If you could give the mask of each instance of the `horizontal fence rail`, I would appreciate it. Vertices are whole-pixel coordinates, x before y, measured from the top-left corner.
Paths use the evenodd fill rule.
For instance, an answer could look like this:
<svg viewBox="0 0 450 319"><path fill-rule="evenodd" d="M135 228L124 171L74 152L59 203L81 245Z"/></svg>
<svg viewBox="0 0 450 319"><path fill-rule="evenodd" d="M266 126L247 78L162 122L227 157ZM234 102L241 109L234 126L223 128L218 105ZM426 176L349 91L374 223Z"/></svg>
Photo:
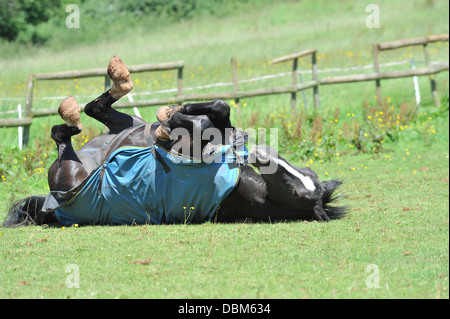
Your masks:
<svg viewBox="0 0 450 319"><path fill-rule="evenodd" d="M0 127L13 127L28 126L32 124L32 117L26 117L28 118L6 119L0 119Z"/></svg>
<svg viewBox="0 0 450 319"><path fill-rule="evenodd" d="M176 92L176 96L164 98L147 99L135 101L130 97L128 102L121 100L114 104L116 109L157 106L172 104L181 104L188 101L223 99L227 100L234 99L236 103L238 116L240 116L239 100L243 98L281 94L291 94L291 110L295 111L297 93L313 88L314 107L319 107L319 86L324 85L350 83L368 81L375 81L376 85L377 100L381 105L381 80L423 76L429 76L434 100L437 106L440 102L437 94L434 74L449 70L449 63L431 63L427 48L428 43L449 40L449 34L444 34L417 38L400 40L389 42L373 44L373 65L362 67L366 69L372 67L375 72L325 77L319 80L318 74L331 70L318 70L316 54L318 50L313 48L282 56L271 60L271 64L276 64L288 62L292 62L292 72L265 76L260 78L270 78L291 75L291 85L252 89L243 91L239 89L239 83L254 81L257 79L239 81L236 58L231 58L232 76L232 83L217 83L204 86L210 87L230 85L234 90L223 92L201 93L186 94L183 90L183 74L184 62L180 61L152 64L145 64L128 66L130 73L166 71L171 70L177 70L177 89L164 90L164 92ZM28 82L24 117L16 119L0 119L0 127L24 127L23 138L23 144L27 146L29 138L29 131L33 118L58 114L57 108L41 108L33 109L33 92L36 81L70 79L92 77L105 77L105 91L111 86L106 67L97 69L79 70L50 73L30 74ZM422 45L424 50L425 66L413 69L389 71L380 71L381 66L402 64L406 62L379 64L379 52L417 45ZM311 71L298 71L298 59L311 56ZM305 73L312 74L312 81L298 83L298 78ZM344 70L354 70L358 68L348 68ZM85 105L80 103L82 111ZM149 95L155 92L144 92Z"/></svg>
<svg viewBox="0 0 450 319"><path fill-rule="evenodd" d="M6 119L0 120L0 126L23 126L23 145L28 145L31 123L28 122L30 118L58 114L57 109L53 108L49 109L33 109L33 93L36 81L49 80L57 80L81 78L94 77L98 77L100 76L105 78L105 90L109 89L111 83L107 73L107 68L97 68L99 69L78 70L50 73L30 74L28 84L25 106L25 117L22 119ZM158 71L177 70L177 96L181 96L183 88L183 75L184 61L178 61L155 64L145 64L128 66L129 73L153 72Z"/></svg>
<svg viewBox="0 0 450 319"><path fill-rule="evenodd" d="M422 45L426 64L428 68L430 70L426 70L427 68L422 68L421 73L415 74L406 73L402 76L396 76L399 77L406 77L422 75L429 75L431 89L434 101L437 106L440 106L440 100L436 89L436 85L434 75L435 74L448 69L448 63L442 68L432 68L428 50L428 43L449 41L449 34L442 34L440 35L434 35L423 37L399 40L389 42L373 44L374 69L376 73L380 73L379 56L380 52L388 50L392 50L410 46ZM378 103L382 104L381 86L380 82L381 78L375 79L377 98ZM389 77L393 79L397 77Z"/></svg>
<svg viewBox="0 0 450 319"><path fill-rule="evenodd" d="M107 68L100 68L96 69L80 70L69 71L50 73L46 73L34 74L34 80L55 80L68 79L81 78L101 76L107 76ZM154 71L163 71L177 69L183 69L184 65L184 61L178 61L176 62L171 62L156 64L144 64L140 65L128 66L129 73L151 72Z"/></svg>
<svg viewBox="0 0 450 319"><path fill-rule="evenodd" d="M339 68L319 69L318 74L334 72L354 71L368 69L373 69L373 64L360 66ZM281 72L283 73L265 75L248 79L238 80L238 83L250 83L270 79L284 77L291 74L291 72ZM224 82L220 83L215 83L190 87L183 87L183 92L220 87L233 86L235 82ZM130 93L134 96L154 95L156 94L177 92L177 88L173 88L171 89L163 89L155 91L148 91L136 92ZM380 67L384 67L411 64L411 60L404 60L402 61L391 62L380 64ZM34 100L63 100L67 96L45 96L43 97L35 97ZM21 101L25 99L16 97L14 98L0 98L0 101ZM312 70L297 70L297 75L312 74ZM98 96L98 94L91 94L89 95L77 95L77 97L88 98L94 98ZM10 114L17 113L17 110L14 109L0 112L0 114ZM445 65L447 62L432 62L432 65ZM414 64L422 64L426 61L420 61L414 60Z"/></svg>
<svg viewBox="0 0 450 319"><path fill-rule="evenodd" d="M324 85L331 84L346 83L377 80L386 79L391 79L407 77L420 76L434 74L444 71L449 70L449 63L440 65L427 67L418 68L409 70L400 70L394 71L373 73L338 76L328 77L321 79L320 84Z"/></svg>
<svg viewBox="0 0 450 319"><path fill-rule="evenodd" d="M405 47L410 46L421 45L425 45L429 43L436 42L442 42L449 41L449 34L444 34L440 35L435 35L424 37L415 38L409 39L398 40L389 42L381 43L377 44L380 51L396 49Z"/></svg>

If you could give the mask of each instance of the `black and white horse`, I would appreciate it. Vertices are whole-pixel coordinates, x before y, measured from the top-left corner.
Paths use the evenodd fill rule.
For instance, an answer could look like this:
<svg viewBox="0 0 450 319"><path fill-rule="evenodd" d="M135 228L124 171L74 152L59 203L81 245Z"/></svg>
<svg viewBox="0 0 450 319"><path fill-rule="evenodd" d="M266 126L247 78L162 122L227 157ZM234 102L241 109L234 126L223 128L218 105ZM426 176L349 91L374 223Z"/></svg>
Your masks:
<svg viewBox="0 0 450 319"><path fill-rule="evenodd" d="M230 107L222 100L163 107L159 109L157 115L159 122L148 123L140 118L120 112L112 108L112 104L133 89L127 68L118 57L114 57L108 67L108 74L114 83L112 88L85 106L84 111L87 115L105 124L109 132L94 138L76 151L71 144L71 137L81 132L81 125L79 119L79 107L71 96L60 105L60 115L67 123L52 127L51 136L58 148L58 157L49 169L48 180L52 198L60 196L59 200L73 200L66 195L74 196L73 190L79 191L80 185L84 185L93 173L104 165L108 156L122 147L131 146L150 148L156 145L161 149L184 154L182 150L187 150L192 155L197 145L203 155L210 146L214 149L215 144L226 144L236 139L240 134L230 123ZM336 191L341 182L335 180L319 181L318 176L309 168L298 168L287 162L271 147L263 145L253 147L250 153L250 161L238 163L239 179L214 212L214 222L232 222L248 220L257 221L308 220L327 221L343 217L347 211L345 207L331 204L337 198ZM5 228L33 224L41 225L61 222L55 213L45 208L46 197L32 196L18 201L12 206L4 223ZM212 143L212 139L194 140L195 132L203 133L211 129L220 133L221 143ZM171 134L181 128L188 132L183 135ZM207 220L195 220L202 223Z"/></svg>

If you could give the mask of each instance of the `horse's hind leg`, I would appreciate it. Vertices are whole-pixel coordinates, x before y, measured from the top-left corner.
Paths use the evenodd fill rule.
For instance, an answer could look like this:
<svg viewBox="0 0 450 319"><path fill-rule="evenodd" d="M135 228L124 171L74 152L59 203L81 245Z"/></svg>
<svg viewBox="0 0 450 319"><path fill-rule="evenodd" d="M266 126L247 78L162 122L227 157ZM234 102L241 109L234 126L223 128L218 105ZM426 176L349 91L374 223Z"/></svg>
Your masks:
<svg viewBox="0 0 450 319"><path fill-rule="evenodd" d="M181 106L179 105L164 106L159 108L157 112L157 118L162 124L157 133L164 133L158 135L163 136L164 134L167 139L168 133L163 130L169 131L173 127L175 123L179 123L181 118L182 120L187 123L184 119L202 119L202 122L212 123L212 126L217 130L207 132L212 136L208 137L210 141L219 142L226 145L231 144L236 145L247 139L232 126L230 119L230 108L228 104L221 100L214 100L216 101L197 103L188 103ZM209 120L204 122L203 118L207 118Z"/></svg>
<svg viewBox="0 0 450 319"><path fill-rule="evenodd" d="M133 86L131 81L129 72L125 64L121 61L119 57L114 56L109 63L108 68L108 75L113 82L112 88L85 106L84 110L87 115L94 118L107 126L111 133L115 134L119 133L125 129L146 122L137 117L120 112L112 108L112 104L132 90Z"/></svg>
<svg viewBox="0 0 450 319"><path fill-rule="evenodd" d="M199 115L204 114L208 116L211 120L215 127L220 129L222 131L228 128L232 128L230 117L230 106L222 100L214 100L216 101L201 103L190 103L183 105L182 113L192 115Z"/></svg>
<svg viewBox="0 0 450 319"><path fill-rule="evenodd" d="M215 101L196 103L188 103L181 106L180 105L164 106L158 109L157 113L157 117L160 122L164 122L178 112L188 115L206 115L210 119L214 126L223 132L227 128L232 128L230 117L230 106L222 100L215 100Z"/></svg>
<svg viewBox="0 0 450 319"><path fill-rule="evenodd" d="M58 150L58 158L51 166L49 170L48 180L50 189L52 191L66 191L80 184L88 175L88 174L82 162L73 148L71 141L72 136L81 133L81 124L79 121L80 108L73 97L67 97L61 104L58 110L61 116L66 122L66 124L52 126L51 137L56 143Z"/></svg>
<svg viewBox="0 0 450 319"><path fill-rule="evenodd" d="M160 141L165 141L164 146L175 151L183 154L187 156L192 156L196 158L201 158L203 150L207 143L209 142L210 136L204 136L207 129L215 128L213 124L206 115L188 115L178 112L163 123L156 129L156 135ZM217 136L217 138L221 138L221 136Z"/></svg>

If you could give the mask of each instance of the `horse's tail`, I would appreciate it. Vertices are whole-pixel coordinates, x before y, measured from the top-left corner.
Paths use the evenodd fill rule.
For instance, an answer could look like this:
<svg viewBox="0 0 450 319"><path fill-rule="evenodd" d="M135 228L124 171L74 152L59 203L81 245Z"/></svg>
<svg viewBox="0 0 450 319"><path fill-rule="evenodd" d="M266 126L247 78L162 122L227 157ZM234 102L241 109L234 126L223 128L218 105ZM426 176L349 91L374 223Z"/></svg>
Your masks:
<svg viewBox="0 0 450 319"><path fill-rule="evenodd" d="M53 213L48 213L41 211L45 201L45 197L37 196L30 196L14 202L11 207L3 224L3 227L15 227L33 225L39 225L57 223L56 215Z"/></svg>
<svg viewBox="0 0 450 319"><path fill-rule="evenodd" d="M322 199L323 209L329 218L331 220L335 219L339 219L343 217L347 214L348 210L348 206L342 206L330 205L341 197L336 191L339 186L344 182L336 180L331 180L323 183L325 187L324 194L323 192Z"/></svg>

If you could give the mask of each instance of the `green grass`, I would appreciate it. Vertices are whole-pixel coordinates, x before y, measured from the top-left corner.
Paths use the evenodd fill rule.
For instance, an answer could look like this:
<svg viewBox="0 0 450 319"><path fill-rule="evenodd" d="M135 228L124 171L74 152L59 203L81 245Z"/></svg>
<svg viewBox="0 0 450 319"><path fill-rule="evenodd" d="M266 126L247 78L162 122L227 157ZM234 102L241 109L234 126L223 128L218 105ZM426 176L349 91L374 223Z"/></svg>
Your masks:
<svg viewBox="0 0 450 319"><path fill-rule="evenodd" d="M350 214L344 219L330 223L220 224L120 227L86 227L54 228L32 227L12 229L0 228L0 298L366 298L449 298L449 229L449 176L448 73L436 75L439 95L448 97L440 111L433 106L427 76L419 79L423 104L410 127L400 132L395 142L387 141L379 153L360 153L351 148L349 143L338 144L329 158L311 157L303 159L295 151L297 145L309 137L294 141L280 152L298 166L309 165L322 179L337 178L344 180L343 192L348 196L341 202L350 206ZM238 57L240 78L247 79L256 76L289 71L289 64L273 66L267 63L271 58L313 47L319 48L319 69L371 64L371 43L448 32L448 3L444 1L379 1L381 12L381 28L377 30L364 28L365 4L351 1L300 1L269 4L220 18L207 16L148 29L141 25L123 26L123 34L106 34L103 40L93 44L76 35L72 44L56 39L47 46L31 49L15 44L7 44L0 55L0 98L11 97L24 98L28 74L105 66L112 54L118 54L129 64L152 63L181 60L186 62L184 87L231 81L230 56ZM36 119L31 129L32 141L30 148L21 152L16 149L17 128L0 129L0 221L4 218L12 199L32 195L45 195L47 191L46 171L57 154L49 135L50 127L61 122L54 116ZM320 87L321 108L317 112L326 122L339 120L328 128L336 134L354 119L364 123L363 103L375 104L373 82ZM79 102L87 102L81 96L102 93L103 79L99 79L37 83L35 107L57 107L60 101L39 100L40 97L75 95ZM258 111L257 126L264 126L266 116L289 114L289 95L244 99L242 124L245 129ZM403 102L411 103L415 97L411 78L381 82L383 94L397 111ZM169 88L176 85L175 74L166 72L158 74L140 74L133 77L136 92ZM423 58L420 47L382 53L381 63ZM76 142L78 146L102 130L102 126L83 115L82 120L85 130ZM68 289L66 266L76 264L80 272L80 289ZM429 45L433 61L448 61L448 43ZM366 267L373 264L379 267L379 288L368 288ZM0 100L0 112L16 107L17 101ZM146 120L154 120L154 107L140 110ZM264 82L265 86L290 84L288 78ZM309 59L299 61L300 69L309 69ZM95 25L87 24L83 32L95 32ZM312 106L311 92L306 91L308 105ZM286 126L296 123L293 118L286 118ZM70 39L69 30L57 31ZM233 122L238 121L233 107ZM258 87L245 84L242 89ZM426 133L431 127L436 133ZM337 107L340 115L334 117Z"/></svg>
<svg viewBox="0 0 450 319"><path fill-rule="evenodd" d="M351 213L345 219L328 223L220 224L120 227L92 227L50 228L34 227L14 229L1 229L1 248L0 298L7 298L281 298L448 298L448 203L448 148L412 148L407 145L389 153L390 158L366 156L346 157L341 164L315 168L323 176L325 168L331 175L344 179L346 183L343 190L348 196L344 202L350 205ZM78 265L80 273L80 289L66 288L66 267L71 264ZM371 264L378 265L380 273L380 288L367 288L366 279L370 275L365 268Z"/></svg>

